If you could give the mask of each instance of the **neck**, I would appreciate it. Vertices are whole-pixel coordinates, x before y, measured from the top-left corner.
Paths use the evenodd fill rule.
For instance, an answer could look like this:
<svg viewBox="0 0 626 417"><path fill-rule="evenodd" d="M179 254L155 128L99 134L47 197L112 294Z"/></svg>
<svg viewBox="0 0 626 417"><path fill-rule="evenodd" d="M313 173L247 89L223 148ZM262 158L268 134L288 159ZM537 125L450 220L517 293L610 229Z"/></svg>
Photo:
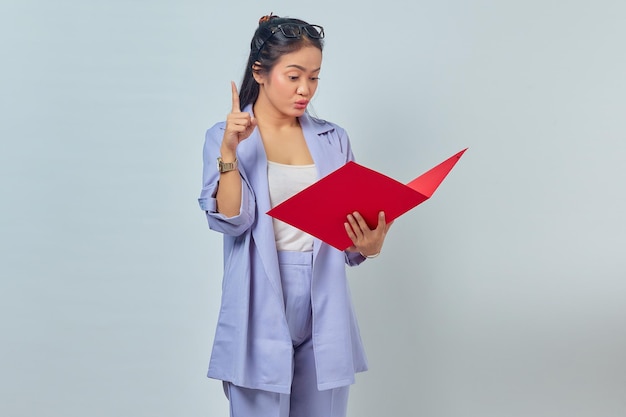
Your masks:
<svg viewBox="0 0 626 417"><path fill-rule="evenodd" d="M295 117L286 115L279 112L263 99L260 95L253 107L254 116L260 126L262 126L271 129L279 130L287 128L291 128L299 126L299 120Z"/></svg>

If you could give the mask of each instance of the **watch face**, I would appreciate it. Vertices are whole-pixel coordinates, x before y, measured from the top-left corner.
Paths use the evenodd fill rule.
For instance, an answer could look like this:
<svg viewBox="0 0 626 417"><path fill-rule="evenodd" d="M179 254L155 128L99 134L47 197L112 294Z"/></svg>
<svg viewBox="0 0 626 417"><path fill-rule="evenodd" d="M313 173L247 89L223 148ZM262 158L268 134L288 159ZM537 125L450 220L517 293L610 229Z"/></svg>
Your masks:
<svg viewBox="0 0 626 417"><path fill-rule="evenodd" d="M237 162L236 158L234 162L225 163L220 159L222 158L218 158L217 161L217 168L220 173L222 173L232 171L236 169L237 167Z"/></svg>

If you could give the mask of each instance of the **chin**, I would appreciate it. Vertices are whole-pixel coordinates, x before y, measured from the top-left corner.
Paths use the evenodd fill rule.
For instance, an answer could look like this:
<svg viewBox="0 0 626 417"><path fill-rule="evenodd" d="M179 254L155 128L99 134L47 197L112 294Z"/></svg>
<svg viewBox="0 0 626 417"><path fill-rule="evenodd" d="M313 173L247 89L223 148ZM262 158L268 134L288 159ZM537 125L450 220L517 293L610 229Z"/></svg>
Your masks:
<svg viewBox="0 0 626 417"><path fill-rule="evenodd" d="M304 109L299 109L295 108L291 105L282 108L281 111L282 114L289 117L299 117L305 114L306 112L306 108Z"/></svg>

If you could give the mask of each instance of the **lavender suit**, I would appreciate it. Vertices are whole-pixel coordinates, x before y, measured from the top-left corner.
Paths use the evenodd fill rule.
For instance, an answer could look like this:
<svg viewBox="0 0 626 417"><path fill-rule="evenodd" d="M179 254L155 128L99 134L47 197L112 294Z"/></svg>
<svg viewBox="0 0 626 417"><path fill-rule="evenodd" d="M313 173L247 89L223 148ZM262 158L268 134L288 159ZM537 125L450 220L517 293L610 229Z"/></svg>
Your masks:
<svg viewBox="0 0 626 417"><path fill-rule="evenodd" d="M206 213L210 228L224 234L224 269L221 306L208 373L208 377L230 382L242 387L282 393L290 393L293 361L293 346L286 320L277 253L271 217L266 214L270 207L267 174L267 159L258 129L237 147L237 156L242 183L242 201L239 215L228 218L216 211L216 195L219 178L216 165L226 123L220 122L207 131L204 149L203 187L199 200L200 206ZM312 333L319 391L352 384L355 373L367 370L367 364L352 305L345 271L346 265L357 265L365 259L359 254L342 252L316 239L313 252L311 294L313 321ZM305 115L299 119L308 147L321 178L353 159L348 136L340 126ZM244 111L253 111L249 105Z"/></svg>

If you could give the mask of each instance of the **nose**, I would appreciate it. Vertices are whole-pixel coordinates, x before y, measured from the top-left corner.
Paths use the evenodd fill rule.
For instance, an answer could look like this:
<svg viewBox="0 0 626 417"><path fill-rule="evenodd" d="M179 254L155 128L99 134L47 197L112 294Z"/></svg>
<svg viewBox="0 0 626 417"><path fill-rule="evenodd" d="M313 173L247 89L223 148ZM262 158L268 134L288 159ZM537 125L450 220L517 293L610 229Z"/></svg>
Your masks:
<svg viewBox="0 0 626 417"><path fill-rule="evenodd" d="M296 93L299 95L304 96L308 96L310 91L310 90L306 82L304 82L298 86Z"/></svg>

